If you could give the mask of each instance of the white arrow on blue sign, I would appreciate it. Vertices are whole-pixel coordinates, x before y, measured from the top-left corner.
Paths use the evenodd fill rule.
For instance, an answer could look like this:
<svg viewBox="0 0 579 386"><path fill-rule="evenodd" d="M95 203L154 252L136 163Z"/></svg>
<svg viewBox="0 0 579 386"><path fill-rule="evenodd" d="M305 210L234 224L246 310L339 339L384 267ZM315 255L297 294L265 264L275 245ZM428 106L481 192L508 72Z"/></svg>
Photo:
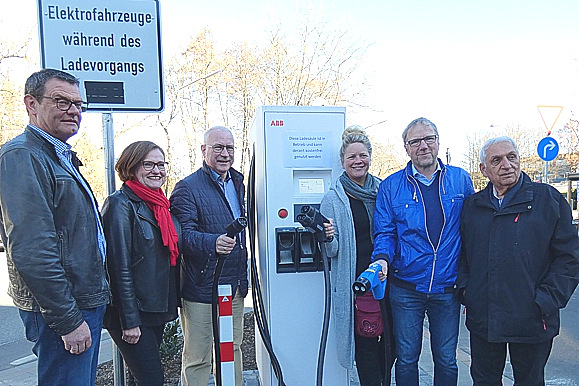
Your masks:
<svg viewBox="0 0 579 386"><path fill-rule="evenodd" d="M550 137L544 137L539 143L537 147L537 151L540 158L545 161L551 161L557 157L559 150L559 146L557 142L554 138Z"/></svg>

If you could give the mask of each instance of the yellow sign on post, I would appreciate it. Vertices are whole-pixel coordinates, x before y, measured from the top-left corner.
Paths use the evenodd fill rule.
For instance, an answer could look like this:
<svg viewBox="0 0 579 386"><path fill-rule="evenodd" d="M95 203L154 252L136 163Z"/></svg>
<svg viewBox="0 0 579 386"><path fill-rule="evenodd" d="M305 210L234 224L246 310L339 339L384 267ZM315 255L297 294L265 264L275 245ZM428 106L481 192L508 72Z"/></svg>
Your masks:
<svg viewBox="0 0 579 386"><path fill-rule="evenodd" d="M547 130L547 135L550 135L555 124L562 112L563 106L539 105L538 104L537 108L544 124ZM547 123L551 123L550 125Z"/></svg>

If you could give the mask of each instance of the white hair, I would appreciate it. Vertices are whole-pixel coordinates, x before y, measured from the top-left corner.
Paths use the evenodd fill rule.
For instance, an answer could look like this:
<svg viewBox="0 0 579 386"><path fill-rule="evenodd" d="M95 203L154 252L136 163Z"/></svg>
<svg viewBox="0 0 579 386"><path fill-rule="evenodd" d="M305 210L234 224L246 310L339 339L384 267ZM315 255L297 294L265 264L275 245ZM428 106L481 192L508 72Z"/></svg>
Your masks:
<svg viewBox="0 0 579 386"><path fill-rule="evenodd" d="M486 166L486 153L489 147L495 144L500 143L507 142L511 144L515 150L517 154L518 157L519 155L519 151L517 146L514 140L511 138L507 136L499 136L499 137L488 139L483 145L480 151L479 157L482 164Z"/></svg>

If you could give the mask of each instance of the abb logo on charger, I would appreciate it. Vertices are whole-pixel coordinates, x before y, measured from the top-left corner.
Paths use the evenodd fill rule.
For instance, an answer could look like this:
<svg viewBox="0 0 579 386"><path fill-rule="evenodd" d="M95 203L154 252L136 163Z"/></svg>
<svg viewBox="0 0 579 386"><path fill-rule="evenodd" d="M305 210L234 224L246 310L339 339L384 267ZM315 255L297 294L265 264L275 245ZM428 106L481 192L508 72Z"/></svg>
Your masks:
<svg viewBox="0 0 579 386"><path fill-rule="evenodd" d="M270 126L280 127L284 126L284 124L283 120L272 120Z"/></svg>

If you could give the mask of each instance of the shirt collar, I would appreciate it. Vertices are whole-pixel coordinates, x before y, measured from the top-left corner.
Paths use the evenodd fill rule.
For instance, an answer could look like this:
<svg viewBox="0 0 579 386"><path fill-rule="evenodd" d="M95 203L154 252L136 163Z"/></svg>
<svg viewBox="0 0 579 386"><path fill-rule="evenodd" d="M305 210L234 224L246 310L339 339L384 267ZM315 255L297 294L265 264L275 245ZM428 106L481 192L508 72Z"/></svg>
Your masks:
<svg viewBox="0 0 579 386"><path fill-rule="evenodd" d="M419 178L421 177L426 180L428 180L426 177L417 170L413 163L411 163L412 171L412 173L415 178ZM438 163L438 159L436 163L437 167L431 177L430 180L432 180L436 177L436 173L439 171L441 171L441 167L439 161Z"/></svg>
<svg viewBox="0 0 579 386"><path fill-rule="evenodd" d="M222 176L216 172L210 167L209 168L213 180L219 183L221 183L222 180L223 182ZM228 169L226 177L224 181L224 182L228 182L230 179L230 173Z"/></svg>
<svg viewBox="0 0 579 386"><path fill-rule="evenodd" d="M514 186L507 190L502 199L498 197L498 195L496 189L494 185L492 185L492 195L498 200L499 204L499 206L506 205L515 195L521 188L523 180L523 176L522 173L521 173L517 182Z"/></svg>
<svg viewBox="0 0 579 386"><path fill-rule="evenodd" d="M56 153L66 155L70 153L72 146L51 135L45 131L31 124L28 124L31 128L45 139L54 146Z"/></svg>

